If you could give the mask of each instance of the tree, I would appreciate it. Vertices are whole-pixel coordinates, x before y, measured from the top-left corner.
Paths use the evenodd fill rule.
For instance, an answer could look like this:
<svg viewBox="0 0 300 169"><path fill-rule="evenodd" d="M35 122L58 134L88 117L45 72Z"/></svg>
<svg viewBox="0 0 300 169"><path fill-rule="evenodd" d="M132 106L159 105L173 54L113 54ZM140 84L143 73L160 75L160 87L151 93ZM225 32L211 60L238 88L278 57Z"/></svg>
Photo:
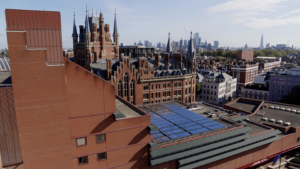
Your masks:
<svg viewBox="0 0 300 169"><path fill-rule="evenodd" d="M291 104L296 105L300 105L300 101L299 97L300 93L300 88L298 84L297 86L293 87L289 93L287 95L283 96L280 102L283 103Z"/></svg>
<svg viewBox="0 0 300 169"><path fill-rule="evenodd" d="M201 87L200 83L196 83L196 95L199 95L201 92Z"/></svg>

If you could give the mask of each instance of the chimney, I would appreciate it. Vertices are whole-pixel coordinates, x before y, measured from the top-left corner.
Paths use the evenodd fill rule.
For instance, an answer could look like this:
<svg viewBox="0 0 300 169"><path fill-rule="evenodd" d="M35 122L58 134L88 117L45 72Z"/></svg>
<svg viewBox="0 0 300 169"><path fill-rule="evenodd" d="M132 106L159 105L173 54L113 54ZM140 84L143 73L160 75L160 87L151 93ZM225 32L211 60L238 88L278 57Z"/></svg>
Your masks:
<svg viewBox="0 0 300 169"><path fill-rule="evenodd" d="M152 59L153 57L153 53L149 54L150 58Z"/></svg>
<svg viewBox="0 0 300 169"><path fill-rule="evenodd" d="M108 33L110 32L110 25L109 24L105 24L105 32L109 32Z"/></svg>
<svg viewBox="0 0 300 169"><path fill-rule="evenodd" d="M106 60L107 66L107 79L108 81L111 77L112 71L112 62L111 58L107 58Z"/></svg>
<svg viewBox="0 0 300 169"><path fill-rule="evenodd" d="M157 53L155 53L155 60L158 67L159 65L159 54Z"/></svg>
<svg viewBox="0 0 300 169"><path fill-rule="evenodd" d="M174 61L175 59L177 63L179 66L181 70L182 68L182 53L174 53L173 55Z"/></svg>
<svg viewBox="0 0 300 169"><path fill-rule="evenodd" d="M121 53L120 59L123 60L124 58L124 53Z"/></svg>
<svg viewBox="0 0 300 169"><path fill-rule="evenodd" d="M139 57L138 60L138 73L139 71L140 75L143 75L143 66L142 65L144 57L143 59L143 57Z"/></svg>
<svg viewBox="0 0 300 169"><path fill-rule="evenodd" d="M161 55L162 59L163 57L166 62L167 62L168 66L171 64L169 64L170 62L170 54L168 53L162 53Z"/></svg>

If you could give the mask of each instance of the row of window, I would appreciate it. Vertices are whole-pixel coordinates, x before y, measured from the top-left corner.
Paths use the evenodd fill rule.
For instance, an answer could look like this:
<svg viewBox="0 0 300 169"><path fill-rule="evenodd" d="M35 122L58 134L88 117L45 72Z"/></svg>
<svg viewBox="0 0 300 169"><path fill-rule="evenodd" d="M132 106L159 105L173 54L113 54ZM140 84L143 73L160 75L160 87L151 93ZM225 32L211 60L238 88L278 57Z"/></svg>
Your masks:
<svg viewBox="0 0 300 169"><path fill-rule="evenodd" d="M152 85L154 84L152 84L149 88L149 85L144 85L143 87L143 91L151 90L152 89L153 90L156 86L156 89L160 89L161 88L161 84ZM164 89L168 88L166 87L171 88L171 83L164 83L163 85L162 83L163 89ZM174 87L181 87L182 85L182 83L180 82L178 83L174 83Z"/></svg>
<svg viewBox="0 0 300 169"><path fill-rule="evenodd" d="M258 92L255 91L253 94L258 94ZM261 92L259 92L259 96L260 95L264 94ZM251 94L252 94L252 91L248 92ZM245 92L246 93L248 93L247 89ZM263 95L267 95L267 93L266 93Z"/></svg>
<svg viewBox="0 0 300 169"><path fill-rule="evenodd" d="M157 92L155 93L151 93L151 98L154 98L154 94L155 94L155 98L160 98L161 94L160 93L162 92ZM171 95L171 91L164 91L163 93L163 97L170 97ZM143 95L143 99L149 99L149 93L144 93ZM181 95L181 90L175 90L174 93L174 95Z"/></svg>
<svg viewBox="0 0 300 169"><path fill-rule="evenodd" d="M280 85L286 85L286 82L284 82L278 81L279 86ZM293 83L289 82L288 81L288 85L291 85ZM277 81L273 81L274 85L275 83L276 85ZM298 83L295 83L295 85L298 85Z"/></svg>
<svg viewBox="0 0 300 169"><path fill-rule="evenodd" d="M128 73L125 73L123 77L123 84L125 85L122 85L122 81L120 80L118 83L118 95L122 97L128 97L128 96L129 84L130 86L130 96L134 96L134 94L135 82L133 78L130 82L130 85L129 82L129 77ZM124 96L123 93L123 89L124 91Z"/></svg>
<svg viewBox="0 0 300 169"><path fill-rule="evenodd" d="M89 160L88 161L88 156L82 156L84 157L79 157L78 160L78 165L83 165L88 164ZM98 153L97 156L97 161L102 161L107 159L107 153L105 152L101 153Z"/></svg>
<svg viewBox="0 0 300 169"><path fill-rule="evenodd" d="M77 138L76 141L77 147L83 146L87 145L87 142L86 137L80 137L82 138ZM96 143L105 142L106 140L105 134L100 134L95 136L96 142Z"/></svg>

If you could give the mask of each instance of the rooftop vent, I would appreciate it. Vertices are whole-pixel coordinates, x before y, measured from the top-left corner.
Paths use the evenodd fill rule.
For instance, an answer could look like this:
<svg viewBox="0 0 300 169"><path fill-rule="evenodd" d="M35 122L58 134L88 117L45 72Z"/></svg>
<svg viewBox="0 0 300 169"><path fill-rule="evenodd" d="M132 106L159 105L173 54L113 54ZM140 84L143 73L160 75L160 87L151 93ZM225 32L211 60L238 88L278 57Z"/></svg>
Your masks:
<svg viewBox="0 0 300 169"><path fill-rule="evenodd" d="M279 110L279 107L275 107L275 109Z"/></svg>
<svg viewBox="0 0 300 169"><path fill-rule="evenodd" d="M283 107L281 107L280 110L285 110L285 108Z"/></svg>
<svg viewBox="0 0 300 169"><path fill-rule="evenodd" d="M284 122L281 120L277 120L277 122L275 123L281 124Z"/></svg>
<svg viewBox="0 0 300 169"><path fill-rule="evenodd" d="M260 120L266 121L269 119L266 117L265 117Z"/></svg>
<svg viewBox="0 0 300 169"><path fill-rule="evenodd" d="M284 125L289 126L292 124L289 122L285 122Z"/></svg>
<svg viewBox="0 0 300 169"><path fill-rule="evenodd" d="M296 110L294 109L290 111L296 113Z"/></svg>
<svg viewBox="0 0 300 169"><path fill-rule="evenodd" d="M291 109L287 108L286 111L291 111Z"/></svg>
<svg viewBox="0 0 300 169"><path fill-rule="evenodd" d="M269 119L269 122L275 122L275 119Z"/></svg>
<svg viewBox="0 0 300 169"><path fill-rule="evenodd" d="M300 114L300 111L297 111L297 114Z"/></svg>
<svg viewBox="0 0 300 169"><path fill-rule="evenodd" d="M271 106L268 108L273 109L274 109L274 106Z"/></svg>

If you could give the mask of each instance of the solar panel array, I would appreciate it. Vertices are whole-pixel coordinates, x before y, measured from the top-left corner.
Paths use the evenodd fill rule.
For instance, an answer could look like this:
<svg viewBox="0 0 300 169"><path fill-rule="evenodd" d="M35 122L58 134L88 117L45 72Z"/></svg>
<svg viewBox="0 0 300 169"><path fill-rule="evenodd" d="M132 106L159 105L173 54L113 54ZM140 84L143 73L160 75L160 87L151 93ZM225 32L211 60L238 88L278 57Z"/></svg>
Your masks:
<svg viewBox="0 0 300 169"><path fill-rule="evenodd" d="M160 129L157 131L150 131L153 142L160 142L167 141L173 139L177 139L183 137L218 129L225 127L225 125L203 116L195 113L189 110L183 108L173 103L162 103L164 104L146 105L143 106L147 108L141 108L147 112L151 115L151 123L157 126Z"/></svg>

